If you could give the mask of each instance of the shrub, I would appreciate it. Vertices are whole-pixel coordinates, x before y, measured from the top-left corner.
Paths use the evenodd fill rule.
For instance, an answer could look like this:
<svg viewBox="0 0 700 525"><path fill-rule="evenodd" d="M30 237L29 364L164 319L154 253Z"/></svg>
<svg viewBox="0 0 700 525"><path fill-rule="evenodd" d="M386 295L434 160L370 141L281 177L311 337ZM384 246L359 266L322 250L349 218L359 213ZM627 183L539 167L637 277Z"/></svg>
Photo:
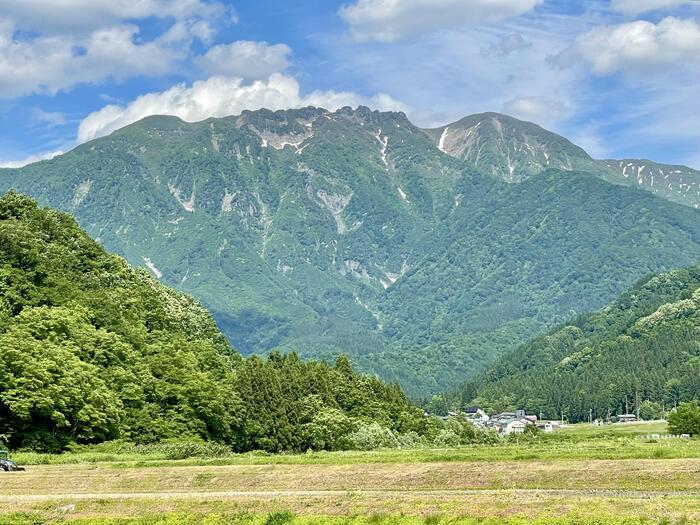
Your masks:
<svg viewBox="0 0 700 525"><path fill-rule="evenodd" d="M669 432L673 434L685 434L696 435L700 434L700 406L697 402L681 403L675 411L668 416L668 424Z"/></svg>
<svg viewBox="0 0 700 525"><path fill-rule="evenodd" d="M434 446L451 447L458 446L460 443L460 437L453 430L449 429L443 429L437 436L434 441Z"/></svg>
<svg viewBox="0 0 700 525"><path fill-rule="evenodd" d="M350 448L360 450L371 450L379 448L397 448L399 445L397 438L391 430L376 423L376 421L368 424L364 423L360 423L355 431L348 435L348 443Z"/></svg>
<svg viewBox="0 0 700 525"><path fill-rule="evenodd" d="M273 512L268 514L264 522L264 525L284 525L293 521L295 515L289 511L280 511L278 512Z"/></svg>

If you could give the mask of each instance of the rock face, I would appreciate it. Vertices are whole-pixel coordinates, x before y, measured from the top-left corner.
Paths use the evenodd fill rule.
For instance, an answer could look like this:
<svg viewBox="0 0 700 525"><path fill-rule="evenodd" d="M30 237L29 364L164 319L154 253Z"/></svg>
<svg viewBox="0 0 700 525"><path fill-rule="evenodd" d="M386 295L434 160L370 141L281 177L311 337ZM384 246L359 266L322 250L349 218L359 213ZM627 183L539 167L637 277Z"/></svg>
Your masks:
<svg viewBox="0 0 700 525"><path fill-rule="evenodd" d="M547 131L537 125L495 113L486 113L466 117L459 121L441 128L427 131L435 139L438 148L449 155L469 162L477 166L484 172L511 182L520 182L524 179L548 169L572 170L576 169L586 171L595 166L595 162L586 152L563 137Z"/></svg>
<svg viewBox="0 0 700 525"><path fill-rule="evenodd" d="M599 307L644 274L692 262L700 257L700 213L693 209L699 174L689 168L654 166L645 160L641 180L626 161L596 161L567 140L537 126L498 114L475 115L436 130L416 128L402 113L379 113L362 107L331 112L318 108L271 112L263 110L190 124L173 117L150 117L54 159L15 170L0 170L0 192L13 187L72 214L92 236L136 265L144 266L163 282L188 292L205 302L237 349L245 353L296 350L305 356L328 357L345 352L360 367L400 381L414 394L448 388L483 368L497 354L574 313ZM668 174L669 190L661 191L660 180Z"/></svg>

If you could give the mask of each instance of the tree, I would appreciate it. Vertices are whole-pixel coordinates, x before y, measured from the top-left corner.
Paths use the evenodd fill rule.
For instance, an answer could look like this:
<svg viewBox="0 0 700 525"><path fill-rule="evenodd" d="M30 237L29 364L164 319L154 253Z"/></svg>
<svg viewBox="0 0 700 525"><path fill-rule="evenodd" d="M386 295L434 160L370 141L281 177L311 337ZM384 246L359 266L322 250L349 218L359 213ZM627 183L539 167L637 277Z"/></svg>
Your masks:
<svg viewBox="0 0 700 525"><path fill-rule="evenodd" d="M700 405L696 402L681 403L675 411L668 416L668 424L669 432L673 434L685 434L696 435L700 434Z"/></svg>
<svg viewBox="0 0 700 525"><path fill-rule="evenodd" d="M663 409L660 403L648 400L640 402L639 410L639 414L641 419L646 421L657 420L662 418L663 414Z"/></svg>

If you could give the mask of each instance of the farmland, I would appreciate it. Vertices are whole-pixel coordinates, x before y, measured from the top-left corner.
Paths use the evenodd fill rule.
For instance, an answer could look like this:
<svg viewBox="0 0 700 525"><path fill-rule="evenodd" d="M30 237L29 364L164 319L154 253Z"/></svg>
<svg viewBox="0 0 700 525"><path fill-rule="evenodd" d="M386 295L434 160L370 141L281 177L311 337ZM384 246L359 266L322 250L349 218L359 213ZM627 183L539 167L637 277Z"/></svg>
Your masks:
<svg viewBox="0 0 700 525"><path fill-rule="evenodd" d="M584 519L599 523L643 523L645 519L669 522L700 522L700 444L697 440L645 439L637 436L664 431L660 423L594 428L581 424L556 434L529 440L509 440L497 445L446 449L386 450L367 452L315 453L292 455L231 455L222 457L167 460L155 450L150 454L117 456L99 450L51 456L21 453L14 456L27 466L27 471L0 477L1 524L8 523L120 523L205 523L322 522L363 524L437 522L508 522L577 523Z"/></svg>

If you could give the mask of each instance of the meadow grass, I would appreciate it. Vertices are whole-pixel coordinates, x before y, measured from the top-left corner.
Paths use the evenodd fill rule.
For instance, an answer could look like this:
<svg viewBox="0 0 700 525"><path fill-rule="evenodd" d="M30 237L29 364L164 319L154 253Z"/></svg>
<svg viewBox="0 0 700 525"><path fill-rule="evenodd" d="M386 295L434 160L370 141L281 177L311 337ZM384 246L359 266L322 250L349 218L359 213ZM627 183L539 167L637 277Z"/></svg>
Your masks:
<svg viewBox="0 0 700 525"><path fill-rule="evenodd" d="M554 434L504 439L497 444L441 449L387 449L374 451L322 452L272 455L263 453L233 454L218 447L167 444L141 447L117 442L82 448L60 455L17 453L14 458L28 467L27 472L0 476L0 525L72 524L77 525L420 525L526 525L624 525L700 523L700 440L663 439L653 440L639 437L665 433L664 422L604 426L574 425ZM185 452L194 456L174 460Z"/></svg>
<svg viewBox="0 0 700 525"><path fill-rule="evenodd" d="M453 517L436 514L420 517L401 515L372 514L365 516L352 516L306 515L298 516L288 511L279 511L266 514L207 514L177 513L127 518L106 518L102 517L84 518L54 518L49 521L37 514L25 513L0 517L0 525L37 525L60 524L83 525L653 525L685 525L693 523L686 518L665 518L623 517L612 515L597 517L586 517L573 514L569 516L532 518L515 516L478 518L465 516Z"/></svg>
<svg viewBox="0 0 700 525"><path fill-rule="evenodd" d="M184 453L179 447L174 455L171 445L159 445L136 447L121 443L107 443L60 454L44 454L32 452L16 452L13 457L18 463L26 465L50 465L92 463L108 463L115 468L159 466L301 464L397 463L412 462L487 461L606 459L661 459L700 458L700 440L661 439L657 440L639 439L640 435L665 434L666 423L655 421L597 427L586 424L572 425L552 434L542 434L533 439L515 436L491 445L474 445L449 448L426 448L384 449L368 451L353 451L292 453L272 454L259 451L241 454L223 452L221 447L186 447Z"/></svg>

